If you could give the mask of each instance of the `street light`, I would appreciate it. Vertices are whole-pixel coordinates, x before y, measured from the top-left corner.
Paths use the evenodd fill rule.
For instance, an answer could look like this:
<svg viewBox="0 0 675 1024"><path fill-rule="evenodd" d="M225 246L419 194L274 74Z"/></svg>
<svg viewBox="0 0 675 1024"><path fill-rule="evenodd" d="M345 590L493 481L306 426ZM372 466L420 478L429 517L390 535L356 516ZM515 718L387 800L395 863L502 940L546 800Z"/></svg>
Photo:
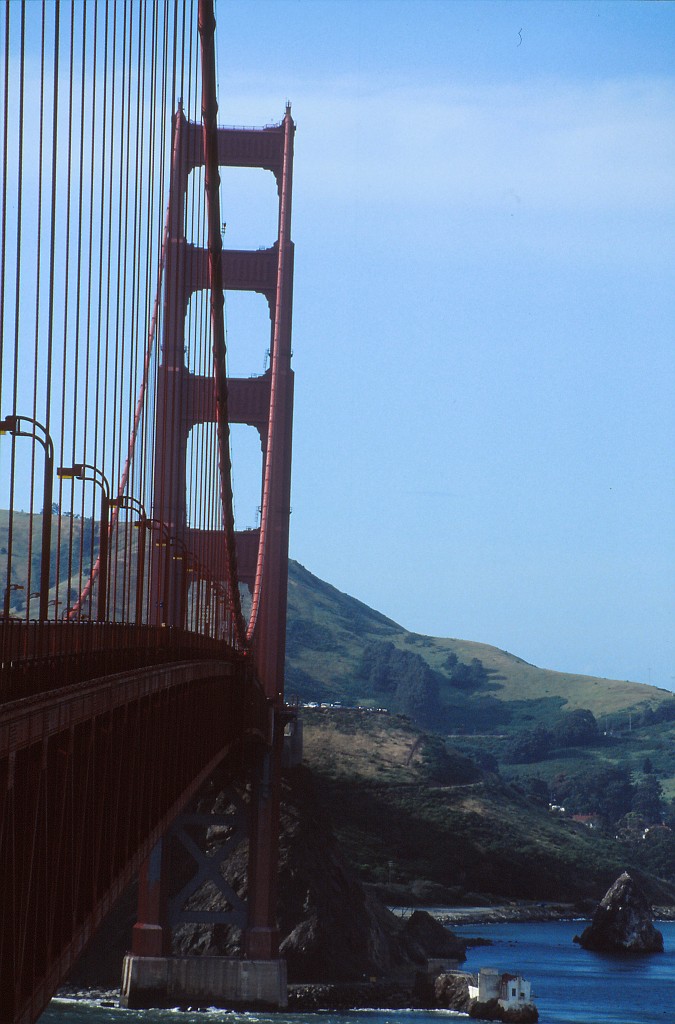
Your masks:
<svg viewBox="0 0 675 1024"><path fill-rule="evenodd" d="M121 495L115 498L110 499L109 503L110 507L123 508L138 512L140 519L133 526L139 530L137 553L138 566L137 571L135 617L136 625L140 626L142 621L144 572L145 558L145 543L146 539L145 528L149 521L142 503L135 496Z"/></svg>
<svg viewBox="0 0 675 1024"><path fill-rule="evenodd" d="M44 448L45 457L43 491L40 585L39 618L43 621L48 620L50 562L54 451L51 437L46 427L31 417L12 414L0 421L0 434L9 434L14 437L30 437ZM8 591L5 595L5 617L9 617L9 596ZM30 425L30 431L24 428L24 424Z"/></svg>
<svg viewBox="0 0 675 1024"><path fill-rule="evenodd" d="M196 580L196 598L194 606L195 631L208 633L210 628L210 608L215 582L212 572L203 563L195 561L193 570L193 576Z"/></svg>
<svg viewBox="0 0 675 1024"><path fill-rule="evenodd" d="M181 628L186 628L187 608L187 593L189 585L189 575L191 568L191 554L182 538L171 536L168 543L172 562L183 562L182 571L177 565L175 569L174 578L180 584L180 601L178 611L178 620Z"/></svg>
<svg viewBox="0 0 675 1024"><path fill-rule="evenodd" d="M213 578L212 582L214 597L213 608L214 606L214 621L212 634L217 640L221 639L220 635L221 627L221 604L224 612L225 608L226 591L221 582Z"/></svg>
<svg viewBox="0 0 675 1024"><path fill-rule="evenodd" d="M20 591L24 590L24 586L17 583L11 583L5 587L3 606L4 606L3 613L3 618L6 622L10 620L10 605L12 592Z"/></svg>
<svg viewBox="0 0 675 1024"><path fill-rule="evenodd" d="M99 561L98 582L99 586L97 614L97 621L102 622L106 621L107 615L108 538L110 495L110 487L104 474L93 465L81 463L76 463L71 467L57 467L57 476L63 479L76 479L86 482L96 483L101 489L100 535L99 540ZM92 568L92 578L94 572Z"/></svg>
<svg viewBox="0 0 675 1024"><path fill-rule="evenodd" d="M163 579L159 556L153 553L150 562L151 577L150 582L150 596L149 623L166 625L166 607L168 599L168 547L170 540L169 529L167 524L160 519L148 518L144 520L143 525L147 530L159 530L159 539L154 541L154 547L166 548L167 552L164 558Z"/></svg>

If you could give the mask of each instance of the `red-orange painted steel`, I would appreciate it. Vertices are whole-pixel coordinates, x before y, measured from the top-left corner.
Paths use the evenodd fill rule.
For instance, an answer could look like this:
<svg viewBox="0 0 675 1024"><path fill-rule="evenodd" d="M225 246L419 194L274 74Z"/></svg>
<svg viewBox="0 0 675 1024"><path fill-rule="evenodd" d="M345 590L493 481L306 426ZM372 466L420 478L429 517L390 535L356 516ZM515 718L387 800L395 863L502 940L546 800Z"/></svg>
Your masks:
<svg viewBox="0 0 675 1024"><path fill-rule="evenodd" d="M53 309L54 274L35 289L35 352L24 355L18 330L10 362L13 377L48 358L47 412L61 388L61 423L45 415L46 450L53 451L49 430L58 429L59 490L52 518L51 459L45 461L41 514L31 491L28 514L14 507L15 469L24 443L19 421L41 427L37 420L0 408L0 429L10 434L12 460L4 591L0 630L0 1024L31 1024L113 903L173 818L233 744L255 735L246 954L260 958L277 956L276 883L283 707L293 390L291 339L293 248L290 236L294 124L288 107L282 123L257 130L216 126L214 27L212 0L199 0L204 118L199 125L195 96L178 105L179 82L195 80L191 56L184 76L161 47L179 36L179 5L95 9L63 4L70 35L70 82L76 77L72 40L81 31L81 50L94 43L91 92L82 67L82 141L86 109L94 153L101 153L100 168L80 155L78 197L92 208L79 212L77 251L66 277L63 317L63 373L52 367L56 319L41 320L37 310ZM264 168L275 175L279 197L278 239L272 247L255 251L222 250L217 192L218 166ZM221 289L259 292L270 305L270 369L258 379L225 379ZM229 423L246 423L258 430L263 450L260 528L234 534L227 434ZM188 435L194 426L218 423L222 517L188 524L186 489ZM42 7L42 32L54 32L54 68L47 76L43 58L41 95L54 114L38 135L52 140L52 172L44 182L45 208L51 192L50 228L37 235L53 269L60 255L56 203L64 191L55 159L59 133L59 11ZM186 319L194 295L211 292L215 371L186 359ZM98 527L94 505L65 508L64 488L78 466L89 465L97 480L111 481ZM202 168L207 179L208 246L187 243L189 172ZM153 141L139 152L134 179L129 167L132 119L142 140L145 88L163 100L163 114L146 127ZM149 249L134 272L133 316L125 320L129 238ZM140 90L134 121L125 107L126 140L113 140L115 103L130 101L133 80ZM14 201L2 176L0 296L7 293L5 209ZM33 520L41 515L40 593L31 593ZM12 536L27 518L27 570L17 572ZM10 4L5 5L4 125L8 130ZM165 117L178 106L171 128L171 174L164 174ZM251 619L245 625L239 607L239 581L252 591ZM160 894L153 890L142 914L157 917ZM21 92L24 87L25 14L21 6ZM112 42L96 56L102 17ZM69 404L68 369L83 380ZM74 114L67 122L65 152L73 150ZM96 299L93 277L110 282ZM17 248L15 273L18 292L22 255ZM158 88L149 69L165 68ZM135 544L129 511L140 530ZM34 380L34 414L40 385ZM22 145L22 116L15 129ZM26 586L23 606L14 599Z"/></svg>
<svg viewBox="0 0 675 1024"><path fill-rule="evenodd" d="M3 911L0 920L0 1023L28 1024L35 1019L102 919L164 830L226 753L259 719L265 702L241 658L233 656L230 662L192 662L128 673L19 702L5 709L0 730L0 799L2 806L0 841L0 881Z"/></svg>
<svg viewBox="0 0 675 1024"><path fill-rule="evenodd" d="M68 684L92 679L139 667L193 659L218 659L231 656L221 640L182 629L132 625L123 623L71 622L28 623L11 621L3 623L0 632L0 701L3 706L0 723L4 714L4 706L9 702L59 689Z"/></svg>

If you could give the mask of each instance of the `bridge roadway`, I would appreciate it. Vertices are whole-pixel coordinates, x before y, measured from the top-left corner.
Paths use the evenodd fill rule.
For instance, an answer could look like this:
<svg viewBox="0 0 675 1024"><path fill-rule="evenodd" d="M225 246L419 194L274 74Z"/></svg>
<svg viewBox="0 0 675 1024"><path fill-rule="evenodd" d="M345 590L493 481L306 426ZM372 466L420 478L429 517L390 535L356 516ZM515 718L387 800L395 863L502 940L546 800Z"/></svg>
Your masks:
<svg viewBox="0 0 675 1024"><path fill-rule="evenodd" d="M251 673L249 660L219 642L220 660L202 648L200 657L175 657L188 652L195 639L182 631L165 629L162 657L176 660L133 668L130 663L144 650L150 658L147 630L131 627L58 624L51 641L52 655L43 658L28 695L4 703L0 711L0 876L2 914L0 922L0 1024L28 1024L35 1020L94 932L168 826L222 759L247 737L265 742L269 704ZM107 666L109 674L60 686L76 660L58 650L65 637L60 630L81 631L80 643L87 651L81 664ZM16 698L29 679L25 659L8 660L5 647L2 668L3 690ZM31 637L29 630L14 631L14 641L29 653Z"/></svg>

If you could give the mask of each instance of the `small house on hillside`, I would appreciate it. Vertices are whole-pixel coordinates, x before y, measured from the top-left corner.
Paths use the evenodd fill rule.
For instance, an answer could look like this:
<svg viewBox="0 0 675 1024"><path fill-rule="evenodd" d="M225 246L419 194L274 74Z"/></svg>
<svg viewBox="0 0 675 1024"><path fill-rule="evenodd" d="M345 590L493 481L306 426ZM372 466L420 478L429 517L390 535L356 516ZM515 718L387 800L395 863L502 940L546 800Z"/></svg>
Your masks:
<svg viewBox="0 0 675 1024"><path fill-rule="evenodd" d="M595 812L590 814L574 814L571 816L571 820L580 824L582 824L589 828L597 828L601 826L602 822L601 816Z"/></svg>

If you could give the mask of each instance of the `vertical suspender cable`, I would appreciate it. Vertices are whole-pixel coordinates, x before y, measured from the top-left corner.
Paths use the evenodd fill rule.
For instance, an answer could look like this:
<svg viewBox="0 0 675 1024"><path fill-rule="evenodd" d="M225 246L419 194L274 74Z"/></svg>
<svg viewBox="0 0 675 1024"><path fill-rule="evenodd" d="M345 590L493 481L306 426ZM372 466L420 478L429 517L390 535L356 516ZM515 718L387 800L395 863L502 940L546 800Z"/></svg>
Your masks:
<svg viewBox="0 0 675 1024"><path fill-rule="evenodd" d="M8 169L7 157L9 130L9 55L11 34L10 5L6 2L5 11L5 62L3 80L3 165L0 171L2 178L2 193L0 219L0 356L5 356L5 323L7 312L5 300L6 294L7 215ZM3 616L9 615L10 591L12 573L13 511L15 445L13 437L10 458L10 472L7 517L6 573L1 593L0 612ZM0 396L2 396L2 373L0 369ZM15 340L13 359L17 359L16 338Z"/></svg>
<svg viewBox="0 0 675 1024"><path fill-rule="evenodd" d="M65 247L64 264L65 268L64 285L63 329L63 366L61 396L60 439L62 448L66 430L68 350L69 324L69 289L70 285L69 262L71 247L72 164L73 96L74 62L75 10L71 7L71 25L69 58L70 66L67 127L67 150ZM75 309L75 333L77 338L79 323L79 301L80 239L79 232L75 242L77 250L76 296ZM78 415L77 386L74 390L72 416L75 421ZM72 374L77 379L77 346L76 344ZM81 210L81 192L78 204Z"/></svg>
<svg viewBox="0 0 675 1024"><path fill-rule="evenodd" d="M77 250L74 345L73 358L73 424L77 421L78 409L80 362L80 338L82 326L82 259L84 215L83 211L84 199L84 179L85 161L84 148L86 113L86 79L85 69L87 65L87 4L82 7L82 47L81 51L79 164L78 179ZM93 38L93 50L91 63L92 93L92 108L95 108L96 85L97 33L96 7L94 7ZM58 598L60 573L60 544L61 516L57 531L56 565L55 578ZM70 521L70 532L68 579L70 580L72 573L72 557L73 525L71 516ZM62 413L62 425L65 426L65 401ZM65 431L62 427L62 451L64 446ZM91 252L91 239L89 239L89 255ZM75 438L75 430L73 425L73 445ZM71 461L75 461L73 451ZM93 199L90 192L90 204Z"/></svg>
<svg viewBox="0 0 675 1024"><path fill-rule="evenodd" d="M22 4L21 13L19 93L18 142L17 164L18 164L16 210L17 223L16 230L15 310L14 329L15 367L18 368L20 331L21 273L21 242L23 203L23 159L24 137L23 129L24 115L25 36L25 8ZM28 535L25 615L27 622L30 615L31 571L32 554L34 483L34 471L31 475L30 515ZM37 414L36 409L37 396L34 388L32 416L35 420ZM35 448L35 439L32 443L33 455L31 465L34 470ZM0 307L0 318L3 314L4 301ZM8 555L8 570L10 563L10 556Z"/></svg>

